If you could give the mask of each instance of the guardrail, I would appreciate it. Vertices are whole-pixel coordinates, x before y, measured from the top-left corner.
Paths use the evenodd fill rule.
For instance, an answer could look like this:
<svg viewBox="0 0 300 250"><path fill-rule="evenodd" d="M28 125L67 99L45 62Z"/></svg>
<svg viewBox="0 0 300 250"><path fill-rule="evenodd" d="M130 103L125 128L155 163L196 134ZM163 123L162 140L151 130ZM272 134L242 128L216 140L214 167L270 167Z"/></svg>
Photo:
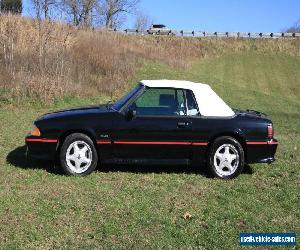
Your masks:
<svg viewBox="0 0 300 250"><path fill-rule="evenodd" d="M203 37L222 37L243 38L300 38L300 33L287 33L283 32L283 33L278 32L270 33L266 33L244 32L214 32L198 31L190 30L192 31L184 30L177 31L175 30L168 30L170 31L162 30L155 30L155 35L171 35L182 36ZM127 34L146 35L153 35L153 32L136 30L134 29L129 29L121 30L113 29L109 29L109 31L119 32Z"/></svg>

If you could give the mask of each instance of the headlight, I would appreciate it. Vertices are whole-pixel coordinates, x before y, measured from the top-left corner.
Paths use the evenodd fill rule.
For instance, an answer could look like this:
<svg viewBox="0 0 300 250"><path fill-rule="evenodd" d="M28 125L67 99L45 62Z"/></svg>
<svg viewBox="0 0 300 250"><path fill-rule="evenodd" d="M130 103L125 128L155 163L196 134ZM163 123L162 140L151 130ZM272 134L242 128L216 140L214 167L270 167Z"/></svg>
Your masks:
<svg viewBox="0 0 300 250"><path fill-rule="evenodd" d="M29 135L34 136L40 136L41 134L40 130L34 125L33 124L31 131L30 130Z"/></svg>

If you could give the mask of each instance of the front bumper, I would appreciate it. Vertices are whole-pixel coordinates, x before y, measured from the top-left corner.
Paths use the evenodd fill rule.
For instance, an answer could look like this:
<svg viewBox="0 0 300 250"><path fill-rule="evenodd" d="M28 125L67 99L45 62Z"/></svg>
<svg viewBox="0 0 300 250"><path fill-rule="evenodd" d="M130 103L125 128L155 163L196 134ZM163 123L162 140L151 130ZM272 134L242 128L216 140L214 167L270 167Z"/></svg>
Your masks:
<svg viewBox="0 0 300 250"><path fill-rule="evenodd" d="M278 146L278 142L276 139L272 139L272 140L264 142L247 142L246 161L248 163L271 163L275 161L275 154Z"/></svg>
<svg viewBox="0 0 300 250"><path fill-rule="evenodd" d="M58 142L56 139L42 138L41 138L29 136L25 138L25 142L27 147L26 150L26 157L41 160L54 160L55 158Z"/></svg>

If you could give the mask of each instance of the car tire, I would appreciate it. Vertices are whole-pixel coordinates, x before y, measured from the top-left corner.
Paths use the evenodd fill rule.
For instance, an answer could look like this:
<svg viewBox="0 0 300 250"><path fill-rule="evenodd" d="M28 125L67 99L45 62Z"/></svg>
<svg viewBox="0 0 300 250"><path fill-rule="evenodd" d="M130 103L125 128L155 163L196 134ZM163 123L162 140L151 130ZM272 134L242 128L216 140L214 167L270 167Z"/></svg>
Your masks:
<svg viewBox="0 0 300 250"><path fill-rule="evenodd" d="M66 137L64 141L60 150L60 162L62 169L66 175L81 176L85 176L89 174L94 171L97 166L98 160L98 156L93 141L87 135L80 133L74 133Z"/></svg>
<svg viewBox="0 0 300 250"><path fill-rule="evenodd" d="M243 171L244 165L244 152L243 148L239 142L235 139L229 136L223 136L218 138L214 141L210 147L208 155L208 163L210 172L216 177L222 179L231 179L236 177Z"/></svg>

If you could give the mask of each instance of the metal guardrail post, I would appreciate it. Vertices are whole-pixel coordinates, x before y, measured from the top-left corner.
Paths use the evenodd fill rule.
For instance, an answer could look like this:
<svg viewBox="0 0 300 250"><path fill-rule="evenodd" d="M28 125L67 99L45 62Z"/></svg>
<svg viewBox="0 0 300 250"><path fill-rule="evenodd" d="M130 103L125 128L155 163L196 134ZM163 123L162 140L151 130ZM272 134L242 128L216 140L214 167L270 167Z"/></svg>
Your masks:
<svg viewBox="0 0 300 250"><path fill-rule="evenodd" d="M191 36L191 34L194 38L196 36L213 37L223 37L252 38L273 38L277 37L288 38L292 38L299 39L300 37L300 33L293 32L293 33L276 32L268 33L243 32L210 32L190 30L182 30L178 31L174 30L169 30L167 31L159 29L152 34L163 35L170 35ZM141 31L137 29L130 29L118 30L116 28L112 29L108 29L108 31L119 32L123 32L127 34L140 34L144 35L147 34L151 34L150 30L145 31Z"/></svg>

